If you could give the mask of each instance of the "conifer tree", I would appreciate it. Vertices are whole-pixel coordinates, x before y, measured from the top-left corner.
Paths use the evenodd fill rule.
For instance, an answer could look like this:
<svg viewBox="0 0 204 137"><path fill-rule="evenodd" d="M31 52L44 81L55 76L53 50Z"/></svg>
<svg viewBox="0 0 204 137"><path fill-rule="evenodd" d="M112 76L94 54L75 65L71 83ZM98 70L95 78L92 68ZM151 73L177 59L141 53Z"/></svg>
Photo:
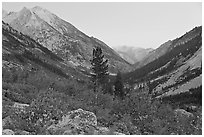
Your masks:
<svg viewBox="0 0 204 137"><path fill-rule="evenodd" d="M105 61L104 56L102 52L102 49L99 47L97 47L93 49L93 57L91 61L90 59L92 67L91 70L92 68L92 79L94 83L94 91L96 91L96 87L101 85L102 87L105 83L105 81L107 74L108 76L108 62L107 58Z"/></svg>
<svg viewBox="0 0 204 137"><path fill-rule="evenodd" d="M115 88L115 95L121 98L122 99L124 99L125 95L124 90L123 91L124 85L123 84L121 72L119 71L117 74L116 79L114 84Z"/></svg>

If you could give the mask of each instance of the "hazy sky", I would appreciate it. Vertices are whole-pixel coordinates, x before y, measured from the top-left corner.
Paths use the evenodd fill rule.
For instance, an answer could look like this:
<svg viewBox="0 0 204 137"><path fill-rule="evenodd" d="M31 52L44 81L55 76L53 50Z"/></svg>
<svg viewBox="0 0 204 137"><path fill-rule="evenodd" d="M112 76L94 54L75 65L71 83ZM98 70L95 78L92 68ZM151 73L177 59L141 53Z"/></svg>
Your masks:
<svg viewBox="0 0 204 137"><path fill-rule="evenodd" d="M148 48L150 47L155 48L159 46L163 43L169 40L174 39L182 35L196 26L200 26L202 23L202 3L177 3L179 2L171 3L146 3L136 3L138 2L128 3L121 2L117 3L92 3L88 2L82 3L56 3L52 2L48 3L30 3L32 2L24 3L5 3L5 1L2 5L4 10L11 11L19 11L24 7L31 8L35 6L40 6L52 12L63 19L69 22L83 32L90 36L93 36L103 41L111 47L120 45L124 45L140 47Z"/></svg>

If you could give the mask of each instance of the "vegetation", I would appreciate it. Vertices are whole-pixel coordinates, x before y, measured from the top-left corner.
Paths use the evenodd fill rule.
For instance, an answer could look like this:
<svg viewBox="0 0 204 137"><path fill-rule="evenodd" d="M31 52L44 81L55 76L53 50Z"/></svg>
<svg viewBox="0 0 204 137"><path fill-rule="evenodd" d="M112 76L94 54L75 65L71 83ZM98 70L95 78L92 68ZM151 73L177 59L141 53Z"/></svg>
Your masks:
<svg viewBox="0 0 204 137"><path fill-rule="evenodd" d="M124 87L122 79L122 76L120 72L118 72L116 78L114 85L115 89L114 95L120 97L122 99L124 99L125 95L123 87L124 89Z"/></svg>
<svg viewBox="0 0 204 137"><path fill-rule="evenodd" d="M61 117L69 111L81 108L88 111L95 112L99 126L105 126L115 131L127 134L197 134L201 134L201 113L201 109L199 106L196 111L192 112L195 116L191 117L178 117L174 111L175 107L159 100L152 100L151 95L148 94L148 87L136 90L124 88L124 92L129 89L129 95L125 96L123 100L116 98L108 93L99 92L97 99L95 97L95 93L92 89L91 84L87 83L80 84L76 81L63 79L59 80L55 78L57 76L49 77L43 76L43 72L39 70L35 72L30 72L26 78L22 75L27 72L22 73L17 69L15 73L18 73L17 79L14 82L12 76L6 79L6 76L3 77L3 89L5 90L3 95L4 101L3 105L7 106L11 106L14 104L8 102L14 102L27 103L30 105L23 111L19 111L14 108L10 107L10 111L6 110L9 107L3 107L3 112L7 112L3 117L10 116L13 120L14 124L6 126L10 129L18 129L28 131L33 134L45 134L46 128L53 123L61 119ZM12 96L19 93L25 99L14 100L12 99L17 99L16 97L12 98ZM10 97L4 93L9 92ZM22 101L26 99L29 101ZM23 76L24 80L21 80Z"/></svg>
<svg viewBox="0 0 204 137"><path fill-rule="evenodd" d="M202 86L198 86L200 87L190 89L189 92L186 92L175 95L164 97L163 96L163 101L167 102L174 105L176 104L177 105L182 106L186 104L196 104L201 106L202 104Z"/></svg>
<svg viewBox="0 0 204 137"><path fill-rule="evenodd" d="M156 99L152 99L150 92L151 87L146 87L135 90L123 82L124 77L119 73L114 77L108 76L108 60L104 60L104 56L101 49L97 47L93 52L92 66L94 85L98 92L93 91L93 85L78 73L74 70L64 71L56 61L62 61L59 57L48 53L47 49L41 49L42 53L36 53L36 45L32 43L24 44L14 38L14 37L22 38L28 40L30 38L10 29L12 35L8 35L8 30L3 29L3 35L7 35L10 43L3 41L3 48L10 52L3 55L2 80L2 119L11 119L12 122L3 126L3 129L12 129L13 131L22 130L30 132L32 134L47 134L46 129L51 125L58 122L67 112L81 108L85 110L93 112L97 117L98 126L104 126L110 128L110 135L115 131L130 135L136 135L185 134L202 134L202 115L201 103L202 87L191 89L189 93L179 95L174 97L173 100L166 98L167 101ZM160 66L167 63L170 60L165 60L166 58L170 59L180 53L176 51L172 51L162 58L160 58L152 64L145 66L142 70L135 72L137 78L142 78L150 70L156 70ZM196 41L200 36L193 38L192 42L188 42L184 44L186 46L178 46L177 50L181 51L185 50L185 56L191 52L184 49L193 46L192 50L194 53L201 43ZM187 82L189 79L201 74L201 70L193 70L194 74L186 72L184 77ZM185 109L184 112L190 112L192 116L176 114L175 110L180 108ZM16 103L19 103L25 107L22 109L15 106ZM68 74L78 75L78 79L69 77ZM196 108L189 111L189 108L196 104ZM97 87L106 83L103 89ZM155 73L167 73L162 70ZM185 98L184 102L180 102L181 98ZM181 104L172 104L177 101ZM195 103L196 100L200 100L198 104ZM190 105L187 108L184 104ZM151 69L151 65L156 66ZM26 46L28 50L24 50ZM171 70L171 67L166 67ZM37 44L38 48L41 46ZM163 80L156 82L162 82Z"/></svg>
<svg viewBox="0 0 204 137"><path fill-rule="evenodd" d="M179 66L174 64L182 57L187 59L197 51L202 45L202 41L201 34L199 34L191 40L185 43L178 45L174 48L162 56L146 65L136 70L125 75L125 80L128 81L134 82L137 79L152 79L165 74L165 73L170 72L177 67ZM173 47L179 39L175 39L172 45L172 47ZM170 63L168 66L161 69L161 67L169 63L170 61ZM151 74L149 73L152 72ZM133 76L135 77L132 77Z"/></svg>
<svg viewBox="0 0 204 137"><path fill-rule="evenodd" d="M106 60L108 59L104 60L104 56L102 52L102 49L100 47L96 47L96 49L93 49L93 57L91 61L92 68L91 68L93 72L92 77L94 85L95 90L94 88L95 91L96 89L97 88L95 87L100 86L105 84L105 80L107 80L106 77L107 79L108 71L108 64L107 66L108 60Z"/></svg>

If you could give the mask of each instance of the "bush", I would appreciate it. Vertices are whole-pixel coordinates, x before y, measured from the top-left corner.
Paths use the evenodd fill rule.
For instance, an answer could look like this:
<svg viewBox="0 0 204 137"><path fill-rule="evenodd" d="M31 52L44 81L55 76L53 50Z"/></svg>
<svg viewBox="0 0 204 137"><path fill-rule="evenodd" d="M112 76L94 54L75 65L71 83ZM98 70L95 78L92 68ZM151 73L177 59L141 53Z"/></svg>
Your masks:
<svg viewBox="0 0 204 137"><path fill-rule="evenodd" d="M57 93L57 92L50 89L49 90L40 92L37 97L31 104L30 106L25 109L25 111L21 111L14 113L12 117L15 122L16 128L19 129L31 132L33 132L37 134L43 134L43 133L47 126L48 126L57 121L61 119L62 115L70 109L66 102L66 101L68 98L63 94Z"/></svg>
<svg viewBox="0 0 204 137"><path fill-rule="evenodd" d="M32 85L16 83L11 83L13 84L9 83L3 82L2 87L4 90L4 96L15 102L26 103L26 104L30 104L32 100L36 97L36 94L38 94L38 90L34 87Z"/></svg>

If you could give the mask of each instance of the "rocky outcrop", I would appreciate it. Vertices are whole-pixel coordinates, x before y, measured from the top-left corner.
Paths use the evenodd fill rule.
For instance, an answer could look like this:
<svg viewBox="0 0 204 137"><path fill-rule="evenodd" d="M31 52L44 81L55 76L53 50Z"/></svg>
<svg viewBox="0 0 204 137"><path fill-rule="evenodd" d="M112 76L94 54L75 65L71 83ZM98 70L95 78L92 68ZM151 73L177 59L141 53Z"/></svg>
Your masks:
<svg viewBox="0 0 204 137"><path fill-rule="evenodd" d="M13 131L9 129L5 129L2 131L2 135L15 135L14 131Z"/></svg>
<svg viewBox="0 0 204 137"><path fill-rule="evenodd" d="M29 132L21 130L18 130L14 131L10 129L5 129L2 131L2 135L31 135Z"/></svg>
<svg viewBox="0 0 204 137"><path fill-rule="evenodd" d="M24 109L29 106L28 104L24 104L16 102L15 102L13 106L14 108L23 109Z"/></svg>
<svg viewBox="0 0 204 137"><path fill-rule="evenodd" d="M177 109L174 111L176 116L181 117L193 117L193 114L189 112L185 111L187 110L181 109Z"/></svg>
<svg viewBox="0 0 204 137"><path fill-rule="evenodd" d="M26 131L21 130L17 130L16 132L15 130L15 135L31 135L31 133Z"/></svg>
<svg viewBox="0 0 204 137"><path fill-rule="evenodd" d="M8 128L6 127L13 124L11 117L10 119L10 116L7 117L2 120L2 128Z"/></svg>
<svg viewBox="0 0 204 137"><path fill-rule="evenodd" d="M47 128L46 134L59 135L99 135L115 134L119 134L118 135L122 133L120 133L112 131L109 129L105 127L101 127L97 126L97 119L94 113L87 111L81 110L83 109L79 109L77 110L71 111L64 116L63 116L61 121L60 121L56 124L52 125Z"/></svg>

